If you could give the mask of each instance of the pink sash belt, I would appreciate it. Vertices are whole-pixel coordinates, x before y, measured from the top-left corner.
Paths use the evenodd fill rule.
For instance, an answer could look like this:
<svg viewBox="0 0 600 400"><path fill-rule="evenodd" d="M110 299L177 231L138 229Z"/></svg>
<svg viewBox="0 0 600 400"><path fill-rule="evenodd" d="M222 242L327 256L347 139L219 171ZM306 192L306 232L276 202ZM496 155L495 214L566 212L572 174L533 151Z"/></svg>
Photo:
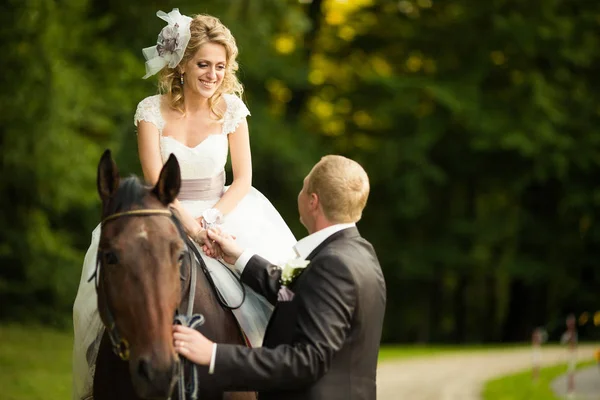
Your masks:
<svg viewBox="0 0 600 400"><path fill-rule="evenodd" d="M181 188L178 197L179 200L188 200L195 201L210 200L220 198L223 192L225 181L225 171L221 171L220 173L212 177L196 179L183 179L181 183Z"/></svg>

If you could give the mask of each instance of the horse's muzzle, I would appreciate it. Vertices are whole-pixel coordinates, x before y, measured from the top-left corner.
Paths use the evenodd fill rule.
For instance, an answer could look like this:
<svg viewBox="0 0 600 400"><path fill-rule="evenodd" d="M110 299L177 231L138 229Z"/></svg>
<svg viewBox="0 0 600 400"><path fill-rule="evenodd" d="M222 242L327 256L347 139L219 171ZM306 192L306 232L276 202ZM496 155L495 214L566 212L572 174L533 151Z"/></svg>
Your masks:
<svg viewBox="0 0 600 400"><path fill-rule="evenodd" d="M180 368L179 360L174 356L171 362L164 365L157 365L148 357L143 357L130 361L130 367L132 378L132 382L135 390L139 397L146 399L159 399L164 400L169 398L177 379Z"/></svg>

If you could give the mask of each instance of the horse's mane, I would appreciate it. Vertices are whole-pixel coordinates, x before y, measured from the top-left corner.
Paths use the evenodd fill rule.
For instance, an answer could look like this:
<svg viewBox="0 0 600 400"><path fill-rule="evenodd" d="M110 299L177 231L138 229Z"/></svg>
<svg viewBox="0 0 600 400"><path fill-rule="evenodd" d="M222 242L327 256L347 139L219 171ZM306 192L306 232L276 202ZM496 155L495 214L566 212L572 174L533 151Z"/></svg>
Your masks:
<svg viewBox="0 0 600 400"><path fill-rule="evenodd" d="M143 206L143 200L150 188L149 186L144 184L137 176L131 176L123 180L122 180L118 189L113 198L109 203L109 207L107 211L107 215L113 214L122 211L131 209L135 206Z"/></svg>
<svg viewBox="0 0 600 400"><path fill-rule="evenodd" d="M110 206L108 210L108 215L126 210L132 209L135 206L143 206L143 199L152 187L144 183L136 176L132 175L122 181L114 197L113 201L110 202ZM187 236L180 220L176 212L174 212L172 218L182 238L186 239Z"/></svg>

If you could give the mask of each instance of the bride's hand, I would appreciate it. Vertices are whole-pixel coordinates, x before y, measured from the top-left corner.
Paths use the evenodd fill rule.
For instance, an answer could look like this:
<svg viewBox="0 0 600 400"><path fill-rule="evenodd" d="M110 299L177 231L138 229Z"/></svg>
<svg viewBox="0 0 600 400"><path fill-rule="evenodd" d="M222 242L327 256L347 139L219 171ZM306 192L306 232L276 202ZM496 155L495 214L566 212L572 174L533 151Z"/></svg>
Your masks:
<svg viewBox="0 0 600 400"><path fill-rule="evenodd" d="M232 265L235 264L236 260L239 258L243 251L237 244L235 241L235 236L230 235L224 232L221 232L214 229L207 230L209 240L218 246L218 247L222 253L222 257L225 262Z"/></svg>
<svg viewBox="0 0 600 400"><path fill-rule="evenodd" d="M209 243L211 246L204 244L202 247L202 249L207 256L218 259L222 259L224 255L223 250L219 244L209 238ZM234 240L237 238L233 235L225 234L220 228L216 227L209 230L216 233L219 235L225 235L230 238Z"/></svg>
<svg viewBox="0 0 600 400"><path fill-rule="evenodd" d="M200 228L195 234L191 235L192 240L201 246L202 250L204 251L207 256L218 259L222 257L222 252L218 244L208 238L206 229Z"/></svg>
<svg viewBox="0 0 600 400"><path fill-rule="evenodd" d="M192 240L196 243L200 245L204 245L208 239L206 230L202 228L200 228L194 232L189 235Z"/></svg>
<svg viewBox="0 0 600 400"><path fill-rule="evenodd" d="M203 252L209 257L213 258L218 259L222 256L222 252L220 248L216 243L215 241L208 238L208 235L206 240L210 242L207 242L203 243L202 248ZM218 229L220 232L220 228L211 228L214 229ZM205 230L206 234L209 231Z"/></svg>
<svg viewBox="0 0 600 400"><path fill-rule="evenodd" d="M206 244L202 246L202 249L205 254L209 257L217 259L221 259L223 255L222 251L219 246L215 243L214 243L210 246L206 245Z"/></svg>

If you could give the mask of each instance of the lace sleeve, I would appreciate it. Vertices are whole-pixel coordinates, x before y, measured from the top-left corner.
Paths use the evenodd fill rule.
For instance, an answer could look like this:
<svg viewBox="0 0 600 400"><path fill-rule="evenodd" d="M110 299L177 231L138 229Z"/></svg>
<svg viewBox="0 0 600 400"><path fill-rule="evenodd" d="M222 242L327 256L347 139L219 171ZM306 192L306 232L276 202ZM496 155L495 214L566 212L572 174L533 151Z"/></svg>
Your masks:
<svg viewBox="0 0 600 400"><path fill-rule="evenodd" d="M138 104L134 118L134 124L137 128L139 121L145 121L154 124L158 129L161 134L164 124L160 114L160 99L159 95L154 95L156 96L151 96L144 99Z"/></svg>
<svg viewBox="0 0 600 400"><path fill-rule="evenodd" d="M250 115L250 112L246 106L240 98L234 95L230 94L224 94L223 97L226 103L227 108L225 112L223 124L223 134L229 134L235 132L235 131L239 125L246 117Z"/></svg>

